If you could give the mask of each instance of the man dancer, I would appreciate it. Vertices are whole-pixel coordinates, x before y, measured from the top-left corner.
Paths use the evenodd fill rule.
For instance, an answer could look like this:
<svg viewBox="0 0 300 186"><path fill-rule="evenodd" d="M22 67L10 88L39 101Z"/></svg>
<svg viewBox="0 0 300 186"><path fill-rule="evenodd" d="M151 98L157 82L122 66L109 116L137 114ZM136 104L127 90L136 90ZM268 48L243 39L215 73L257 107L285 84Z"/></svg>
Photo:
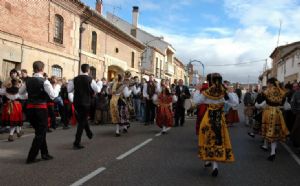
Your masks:
<svg viewBox="0 0 300 186"><path fill-rule="evenodd" d="M158 90L158 88L154 81L154 74L150 75L149 80L148 82L144 84L143 91L143 96L146 100L146 105L145 110L146 118L145 125L154 124L155 112L155 106L153 102L153 99L154 93L155 95Z"/></svg>
<svg viewBox="0 0 300 186"><path fill-rule="evenodd" d="M183 81L181 78L178 82L178 85L176 87L175 93L178 99L178 100L175 105L175 125L173 126L177 127L179 124L179 119L180 121L180 126L183 126L185 121L185 111L184 104L185 100L190 98L191 96L189 90L186 86L183 85Z"/></svg>
<svg viewBox="0 0 300 186"><path fill-rule="evenodd" d="M82 64L81 67L81 74L74 78L74 80L69 82L68 87L68 92L70 93L74 91L74 99L73 103L75 108L76 118L78 122L76 136L75 140L73 144L73 149L76 150L84 148L85 147L80 144L81 143L81 139L83 131L83 129L85 129L88 139L92 139L93 135L92 131L90 129L88 122L88 118L89 112L91 105L92 97L94 93L98 93L101 91L102 87L102 83L100 80L97 84L89 75L90 70L90 66L87 64Z"/></svg>
<svg viewBox="0 0 300 186"><path fill-rule="evenodd" d="M52 100L56 96L53 88L49 81L43 78L44 70L44 63L40 61L35 61L33 64L33 68L34 76L28 78L25 84L23 84L19 91L20 94L28 93L28 97L27 112L29 121L35 130L35 136L33 140L31 148L28 155L26 163L28 164L36 162L40 160L36 159L36 158L40 150L41 152L41 156L43 160L50 160L54 158L48 152L46 139L47 123L48 114L47 109L47 99L48 95Z"/></svg>

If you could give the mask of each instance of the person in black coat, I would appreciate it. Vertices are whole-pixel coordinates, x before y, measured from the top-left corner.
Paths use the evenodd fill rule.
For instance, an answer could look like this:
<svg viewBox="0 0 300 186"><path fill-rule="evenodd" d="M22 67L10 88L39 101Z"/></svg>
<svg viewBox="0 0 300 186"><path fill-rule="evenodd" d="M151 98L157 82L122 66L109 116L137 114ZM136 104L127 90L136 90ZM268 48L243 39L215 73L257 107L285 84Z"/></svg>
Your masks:
<svg viewBox="0 0 300 186"><path fill-rule="evenodd" d="M183 81L181 78L178 82L178 84L175 89L175 95L176 95L178 99L175 105L175 127L179 126L179 120L180 122L180 126L183 126L185 121L185 110L184 106L185 100L190 98L191 96L190 92L189 91L188 87L183 85Z"/></svg>
<svg viewBox="0 0 300 186"><path fill-rule="evenodd" d="M92 96L100 92L102 88L102 82L100 81L96 83L96 81L92 79L89 75L90 70L90 66L87 64L83 64L82 63L81 68L82 73L76 77L75 76L74 80L69 82L68 85L68 92L70 93L74 92L74 100L73 100L75 111L75 115L78 122L76 135L75 140L73 144L73 149L76 150L84 148L85 147L81 145L81 139L83 131L84 130L85 130L88 138L92 139L93 135L92 131L90 129L88 122L88 115L91 107L92 101L93 101Z"/></svg>

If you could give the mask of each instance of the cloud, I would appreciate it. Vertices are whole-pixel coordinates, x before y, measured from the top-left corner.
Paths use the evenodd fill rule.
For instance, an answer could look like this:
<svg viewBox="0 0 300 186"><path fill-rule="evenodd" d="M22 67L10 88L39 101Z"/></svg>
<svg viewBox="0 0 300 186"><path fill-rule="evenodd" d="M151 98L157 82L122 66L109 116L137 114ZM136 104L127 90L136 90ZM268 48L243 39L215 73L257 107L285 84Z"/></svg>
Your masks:
<svg viewBox="0 0 300 186"><path fill-rule="evenodd" d="M225 36L232 34L232 31L230 29L222 27L207 27L209 28L204 28L203 31L206 32L211 33L215 33L220 35Z"/></svg>
<svg viewBox="0 0 300 186"><path fill-rule="evenodd" d="M200 60L206 64L206 74L210 72L219 72L223 74L224 78L234 82L239 81L244 83L251 82L257 82L259 75L262 71L265 63L264 59L268 59L270 65L269 56L276 46L280 19L282 22L282 30L279 43L280 45L294 42L299 40L300 24L299 26L300 14L299 15L300 7L296 0L230 0L224 0L224 8L226 15L232 21L237 22L238 29L234 30L227 27L203 27L199 32L189 35L178 32L175 30L169 30L164 27L158 27L155 28L143 27L149 32L159 36L163 35L166 41L172 44L175 48L177 52L176 54L182 61L186 63L191 59L195 59ZM245 65L225 66L214 67L209 65L226 64L235 64L258 60L262 61ZM218 17L208 15L207 19L211 18L218 22ZM201 66L197 66L202 73Z"/></svg>
<svg viewBox="0 0 300 186"><path fill-rule="evenodd" d="M141 3L141 5L140 5L142 10L157 10L161 9L161 6L157 3L150 2L148 1L143 1L145 2Z"/></svg>

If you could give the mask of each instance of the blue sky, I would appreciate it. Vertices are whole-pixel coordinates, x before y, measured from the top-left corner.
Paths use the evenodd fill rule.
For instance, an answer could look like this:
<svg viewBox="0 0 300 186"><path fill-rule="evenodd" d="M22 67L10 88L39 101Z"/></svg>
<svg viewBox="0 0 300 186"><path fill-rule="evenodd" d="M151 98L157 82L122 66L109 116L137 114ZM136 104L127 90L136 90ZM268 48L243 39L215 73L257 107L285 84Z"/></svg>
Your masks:
<svg viewBox="0 0 300 186"><path fill-rule="evenodd" d="M158 36L164 36L165 40L172 44L175 48L177 57L185 63L190 59L195 59L203 61L207 67L207 72L221 72L225 78L231 81L256 82L258 75L262 72L264 65L263 59L268 59L269 68L271 60L268 57L276 46L280 20L282 23L282 30L279 45L282 45L300 40L300 27L299 23L300 17L300 4L299 0L104 0L104 13L109 11L126 20L131 23L131 14L132 6L140 6L139 26L151 33ZM241 65L216 67L212 65L229 64L237 64L257 60L262 61L246 65ZM94 8L96 0L81 0L86 4Z"/></svg>

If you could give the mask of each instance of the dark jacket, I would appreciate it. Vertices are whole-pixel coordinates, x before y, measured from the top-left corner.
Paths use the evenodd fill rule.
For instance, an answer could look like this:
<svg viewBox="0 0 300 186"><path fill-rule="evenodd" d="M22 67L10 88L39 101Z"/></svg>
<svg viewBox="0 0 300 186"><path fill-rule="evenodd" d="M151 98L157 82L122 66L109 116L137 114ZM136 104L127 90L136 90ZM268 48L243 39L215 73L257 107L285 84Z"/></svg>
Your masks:
<svg viewBox="0 0 300 186"><path fill-rule="evenodd" d="M300 91L298 91L294 93L293 96L291 100L291 107L293 112L296 113L300 113Z"/></svg>
<svg viewBox="0 0 300 186"><path fill-rule="evenodd" d="M175 93L178 99L176 105L176 107L183 107L184 105L185 99L189 99L191 96L190 92L187 86L182 86L182 90L180 90L180 86L177 85L175 89Z"/></svg>
<svg viewBox="0 0 300 186"><path fill-rule="evenodd" d="M92 102L92 97L94 93L91 86L92 79L90 76L84 75L80 75L74 78L74 105L77 106L90 106Z"/></svg>

